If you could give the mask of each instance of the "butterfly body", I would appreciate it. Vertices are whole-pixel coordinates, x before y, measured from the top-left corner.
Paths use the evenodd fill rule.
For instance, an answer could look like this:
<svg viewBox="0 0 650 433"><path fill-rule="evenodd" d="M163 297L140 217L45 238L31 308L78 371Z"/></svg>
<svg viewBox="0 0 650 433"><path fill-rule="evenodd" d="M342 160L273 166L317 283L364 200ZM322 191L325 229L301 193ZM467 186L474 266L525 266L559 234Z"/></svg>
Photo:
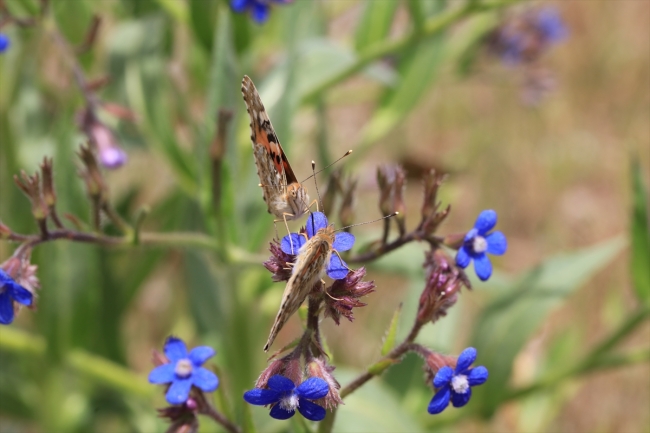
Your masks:
<svg viewBox="0 0 650 433"><path fill-rule="evenodd" d="M293 269L292 275L287 284L283 294L280 308L277 314L264 350L267 351L286 322L300 307L317 281L322 277L329 262L333 250L332 246L335 240L335 234L332 225L322 228L299 249Z"/></svg>
<svg viewBox="0 0 650 433"><path fill-rule="evenodd" d="M306 190L297 179L282 148L259 95L252 81L247 75L243 77L241 90L250 120L251 138L256 166L268 212L285 221L298 219L308 211L309 197Z"/></svg>

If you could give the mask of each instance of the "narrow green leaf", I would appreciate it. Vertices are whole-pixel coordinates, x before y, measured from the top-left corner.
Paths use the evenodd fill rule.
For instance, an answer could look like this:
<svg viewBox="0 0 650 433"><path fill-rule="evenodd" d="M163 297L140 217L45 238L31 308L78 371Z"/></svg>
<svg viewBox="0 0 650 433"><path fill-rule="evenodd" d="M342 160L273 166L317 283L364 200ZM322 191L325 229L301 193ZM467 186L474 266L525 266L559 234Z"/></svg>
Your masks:
<svg viewBox="0 0 650 433"><path fill-rule="evenodd" d="M402 310L402 304L400 304L394 314L392 318L383 343L381 351L382 356L386 355L394 348L396 341L398 326Z"/></svg>
<svg viewBox="0 0 650 433"><path fill-rule="evenodd" d="M525 274L517 284L492 302L483 310L475 327L471 345L478 350L477 364L484 365L490 370L490 377L486 384L478 388L473 399L483 416L490 417L497 408L506 394L514 358L550 312L572 293L617 256L625 244L624 239L616 238L603 243L571 253L558 255L548 259Z"/></svg>
<svg viewBox="0 0 650 433"><path fill-rule="evenodd" d="M187 3L189 7L189 14L191 27L202 48L208 53L212 51L212 47L215 23L217 18L217 14L218 10L216 2L208 1L192 1Z"/></svg>
<svg viewBox="0 0 650 433"><path fill-rule="evenodd" d="M631 228L631 270L633 285L639 299L643 302L650 303L650 239L648 205L648 192L644 184L641 168L639 161L635 158L632 162L632 170L633 204Z"/></svg>
<svg viewBox="0 0 650 433"><path fill-rule="evenodd" d="M367 0L365 3L365 9L358 25L355 37L355 47L358 52L375 43L379 42L387 37L391 27L397 7L399 6L399 1L385 1Z"/></svg>

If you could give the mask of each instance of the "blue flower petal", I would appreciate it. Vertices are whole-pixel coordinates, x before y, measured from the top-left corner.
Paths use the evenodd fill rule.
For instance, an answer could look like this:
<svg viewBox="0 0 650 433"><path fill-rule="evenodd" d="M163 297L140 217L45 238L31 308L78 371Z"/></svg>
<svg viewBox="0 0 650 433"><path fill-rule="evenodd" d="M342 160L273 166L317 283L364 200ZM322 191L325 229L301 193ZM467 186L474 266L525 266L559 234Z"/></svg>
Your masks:
<svg viewBox="0 0 650 433"><path fill-rule="evenodd" d="M200 366L204 363L215 354L215 350L211 347L207 346L199 346L192 349L189 354L189 358L194 366Z"/></svg>
<svg viewBox="0 0 650 433"><path fill-rule="evenodd" d="M261 406L278 402L283 394L280 392L268 389L263 389L255 388L255 389L245 392L243 397L245 401L250 404L257 405L261 405Z"/></svg>
<svg viewBox="0 0 650 433"><path fill-rule="evenodd" d="M478 235L478 231L476 228L472 228L466 234L464 238L464 242L468 242Z"/></svg>
<svg viewBox="0 0 650 433"><path fill-rule="evenodd" d="M12 323L14 316L14 311L12 299L7 291L3 292L0 292L0 323L6 325Z"/></svg>
<svg viewBox="0 0 650 433"><path fill-rule="evenodd" d="M335 240L333 244L333 248L338 251L341 252L350 250L353 246L355 241L355 237L351 233L345 232L340 232L335 234Z"/></svg>
<svg viewBox="0 0 650 433"><path fill-rule="evenodd" d="M10 281L14 281L13 280L4 270L0 268L0 288L4 286L4 284Z"/></svg>
<svg viewBox="0 0 650 433"><path fill-rule="evenodd" d="M269 7L267 4L259 2L254 2L252 9L252 16L255 21L259 24L264 23L268 19L269 13Z"/></svg>
<svg viewBox="0 0 650 433"><path fill-rule="evenodd" d="M451 380L454 372L452 368L448 366L444 366L439 369L435 376L433 380L433 386L436 388L440 388L448 384Z"/></svg>
<svg viewBox="0 0 650 433"><path fill-rule="evenodd" d="M313 421L319 421L323 420L326 414L326 410L322 407L314 403L307 400L301 398L299 401L298 411L307 419Z"/></svg>
<svg viewBox="0 0 650 433"><path fill-rule="evenodd" d="M320 378L316 377L311 377L299 385L296 389L296 394L300 397L312 400L316 400L325 397L329 391L329 387L326 381Z"/></svg>
<svg viewBox="0 0 650 433"><path fill-rule="evenodd" d="M5 287L12 298L19 303L28 306L32 305L33 298L33 294L29 291L14 281L9 282L5 283Z"/></svg>
<svg viewBox="0 0 650 433"><path fill-rule="evenodd" d="M297 255L300 249L306 242L305 236L301 234L297 233L291 233L288 235L283 237L281 241L281 249L284 253L292 255ZM293 249L291 248L293 244Z"/></svg>
<svg viewBox="0 0 650 433"><path fill-rule="evenodd" d="M153 384L162 384L169 383L175 380L174 365L168 363L156 367L149 373L148 381Z"/></svg>
<svg viewBox="0 0 650 433"><path fill-rule="evenodd" d="M471 261L471 257L467 250L466 246L461 246L457 252L455 260L457 265L462 268L466 268L470 263Z"/></svg>
<svg viewBox="0 0 650 433"><path fill-rule="evenodd" d="M166 394L166 400L171 404L181 404L187 401L191 389L192 383L192 377L191 375L185 378L180 378L176 377L169 388Z"/></svg>
<svg viewBox="0 0 650 433"><path fill-rule="evenodd" d="M443 386L434 396L430 402L428 408L428 412L431 414L437 414L442 412L448 405L450 400L451 392L449 386Z"/></svg>
<svg viewBox="0 0 650 433"><path fill-rule="evenodd" d="M479 366L469 370L467 376L469 385L474 386L483 384L488 378L489 373L487 368L483 366Z"/></svg>
<svg viewBox="0 0 650 433"><path fill-rule="evenodd" d="M496 225L497 221L497 215L496 211L492 210L483 210L479 215L476 221L474 226L478 231L479 235L484 235Z"/></svg>
<svg viewBox="0 0 650 433"><path fill-rule="evenodd" d="M193 385L206 392L211 392L216 390L219 384L219 380L217 376L211 371L203 367L199 367L194 370L192 374Z"/></svg>
<svg viewBox="0 0 650 433"><path fill-rule="evenodd" d="M505 253L507 249L507 240L504 234L499 231L495 231L485 237L488 244L487 253L495 255L501 255Z"/></svg>
<svg viewBox="0 0 650 433"><path fill-rule="evenodd" d="M4 52L5 51L10 47L11 43L11 42L8 36L4 34L0 33L0 53Z"/></svg>
<svg viewBox="0 0 650 433"><path fill-rule="evenodd" d="M484 254L477 255L474 260L474 266L476 274L482 281L486 281L491 276L492 270L492 266L490 261L486 254L482 253Z"/></svg>
<svg viewBox="0 0 650 433"><path fill-rule="evenodd" d="M231 0L230 4L234 11L239 13L244 12L247 6L248 6L249 0Z"/></svg>
<svg viewBox="0 0 650 433"><path fill-rule="evenodd" d="M329 277L333 279L342 279L346 277L349 271L347 264L339 258L339 256L335 254L331 254L329 265L326 272Z"/></svg>
<svg viewBox="0 0 650 433"><path fill-rule="evenodd" d="M278 404L274 405L276 406L273 406L270 412L270 416L276 419L283 420L291 418L295 413L295 410L293 410L289 411L283 408Z"/></svg>
<svg viewBox="0 0 650 433"><path fill-rule="evenodd" d="M168 337L164 346L164 352L169 361L174 364L181 359L187 358L188 355L187 350L185 343L181 340L175 337Z"/></svg>
<svg viewBox="0 0 650 433"><path fill-rule="evenodd" d="M454 407L458 407L456 408L462 407L467 404L467 403L470 399L472 394L472 392L471 388L468 388L465 393L460 393L452 392L451 397L451 401Z"/></svg>
<svg viewBox="0 0 650 433"><path fill-rule="evenodd" d="M306 225L306 230L309 238L313 237L315 233L319 230L327 227L328 223L327 217L321 212L314 212L308 217Z"/></svg>
<svg viewBox="0 0 650 433"><path fill-rule="evenodd" d="M289 379L283 376L279 375L274 375L269 379L267 384L269 388L275 391L282 392L292 391L295 387L295 384Z"/></svg>
<svg viewBox="0 0 650 433"><path fill-rule="evenodd" d="M464 371L468 369L475 360L477 355L476 348L470 347L463 350L458 358L455 372L458 374L464 374Z"/></svg>

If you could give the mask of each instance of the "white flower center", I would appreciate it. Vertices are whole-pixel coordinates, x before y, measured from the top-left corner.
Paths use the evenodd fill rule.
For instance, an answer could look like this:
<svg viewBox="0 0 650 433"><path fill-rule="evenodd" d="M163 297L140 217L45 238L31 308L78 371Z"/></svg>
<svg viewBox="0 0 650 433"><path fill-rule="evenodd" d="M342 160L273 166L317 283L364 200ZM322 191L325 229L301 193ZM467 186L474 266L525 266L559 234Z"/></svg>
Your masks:
<svg viewBox="0 0 650 433"><path fill-rule="evenodd" d="M192 363L189 359L185 358L180 360L176 363L176 366L174 371L176 375L182 378L188 377L192 372L193 367Z"/></svg>
<svg viewBox="0 0 650 433"><path fill-rule="evenodd" d="M470 388L467 377L466 375L454 375L451 381L451 386L456 393L462 394L466 393L469 388Z"/></svg>
<svg viewBox="0 0 650 433"><path fill-rule="evenodd" d="M281 399L279 403L280 407L286 410L287 411L295 411L299 404L299 399L297 395L293 393L292 393L287 396Z"/></svg>
<svg viewBox="0 0 650 433"><path fill-rule="evenodd" d="M473 242L473 248L474 252L478 253L482 253L486 251L488 246L488 244L485 238L478 235L474 237Z"/></svg>

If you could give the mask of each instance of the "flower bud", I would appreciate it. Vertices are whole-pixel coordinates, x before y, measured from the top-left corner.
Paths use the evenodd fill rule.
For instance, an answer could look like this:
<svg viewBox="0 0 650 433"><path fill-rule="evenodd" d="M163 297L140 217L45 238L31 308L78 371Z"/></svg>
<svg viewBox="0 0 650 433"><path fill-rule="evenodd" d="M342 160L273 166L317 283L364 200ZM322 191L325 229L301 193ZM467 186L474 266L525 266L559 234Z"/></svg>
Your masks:
<svg viewBox="0 0 650 433"><path fill-rule="evenodd" d="M393 190L393 202L392 211L399 214L395 216L401 237L406 233L405 219L406 213L406 207L404 199L404 193L406 185L406 176L404 170L401 166L395 166L395 174Z"/></svg>
<svg viewBox="0 0 650 433"><path fill-rule="evenodd" d="M379 209L384 217L393 213L393 189L395 178L394 167L389 165L382 165L377 168L377 180L380 192Z"/></svg>
<svg viewBox="0 0 650 433"><path fill-rule="evenodd" d="M25 172L21 170L20 177L14 174L14 181L19 188L30 200L32 207L32 213L35 219L40 222L43 223L49 213L49 209L43 198L41 192L40 177L38 173L36 173L32 176L28 176Z"/></svg>
<svg viewBox="0 0 650 433"><path fill-rule="evenodd" d="M340 324L341 315L350 321L354 320L352 308L361 307L368 305L358 300L363 296L367 295L373 292L375 287L374 281L362 281L367 271L362 267L357 270L348 272L345 278L336 280L327 290L323 299L325 303L325 317L331 317L337 325Z"/></svg>
<svg viewBox="0 0 650 433"><path fill-rule="evenodd" d="M434 322L441 317L446 315L448 309L456 303L459 292L463 285L470 288L470 284L463 272L455 266L453 260L440 250L434 250L436 251L427 253L424 266L426 269L426 284L423 292L420 298L417 319L419 323L423 324L429 321Z"/></svg>
<svg viewBox="0 0 650 433"><path fill-rule="evenodd" d="M329 393L323 398L316 401L316 403L328 409L333 409L343 402L339 394L340 385L339 383L332 374L335 368L335 367L328 364L322 358L312 358L307 364L307 369L309 377L317 377L323 379L329 385Z"/></svg>
<svg viewBox="0 0 650 433"><path fill-rule="evenodd" d="M104 202L107 195L107 187L104 181L103 176L99 168L94 154L89 146L85 146L81 145L78 155L82 161L84 168L80 171L80 175L83 179L86 185L87 192L90 197L99 201L100 202Z"/></svg>
<svg viewBox="0 0 650 433"><path fill-rule="evenodd" d="M292 274L292 270L288 263L292 263L295 257L282 251L280 245L276 240L270 243L269 249L272 255L267 261L263 262L264 267L272 273L272 280L275 282L284 281L288 281Z"/></svg>
<svg viewBox="0 0 650 433"><path fill-rule="evenodd" d="M272 376L277 375L285 376L297 384L302 382L303 371L300 362L300 356L299 352L292 352L283 358L272 361L262 372L256 381L255 388L266 388L268 381Z"/></svg>
<svg viewBox="0 0 650 433"><path fill-rule="evenodd" d="M448 214L450 210L449 206L445 209L441 211L437 211L441 203L436 202L438 189L444 181L446 177L445 175L436 173L433 169L423 177L424 191L423 203L421 213L422 219L420 225L420 229L429 234L433 233Z"/></svg>
<svg viewBox="0 0 650 433"><path fill-rule="evenodd" d="M56 201L56 196L53 185L52 164L52 159L45 158L40 166L42 177L42 185L43 199L50 209L55 205Z"/></svg>
<svg viewBox="0 0 650 433"><path fill-rule="evenodd" d="M352 224L354 220L354 195L357 184L357 180L349 177L348 176L342 186L343 199L339 213L339 218L342 226L348 226Z"/></svg>

